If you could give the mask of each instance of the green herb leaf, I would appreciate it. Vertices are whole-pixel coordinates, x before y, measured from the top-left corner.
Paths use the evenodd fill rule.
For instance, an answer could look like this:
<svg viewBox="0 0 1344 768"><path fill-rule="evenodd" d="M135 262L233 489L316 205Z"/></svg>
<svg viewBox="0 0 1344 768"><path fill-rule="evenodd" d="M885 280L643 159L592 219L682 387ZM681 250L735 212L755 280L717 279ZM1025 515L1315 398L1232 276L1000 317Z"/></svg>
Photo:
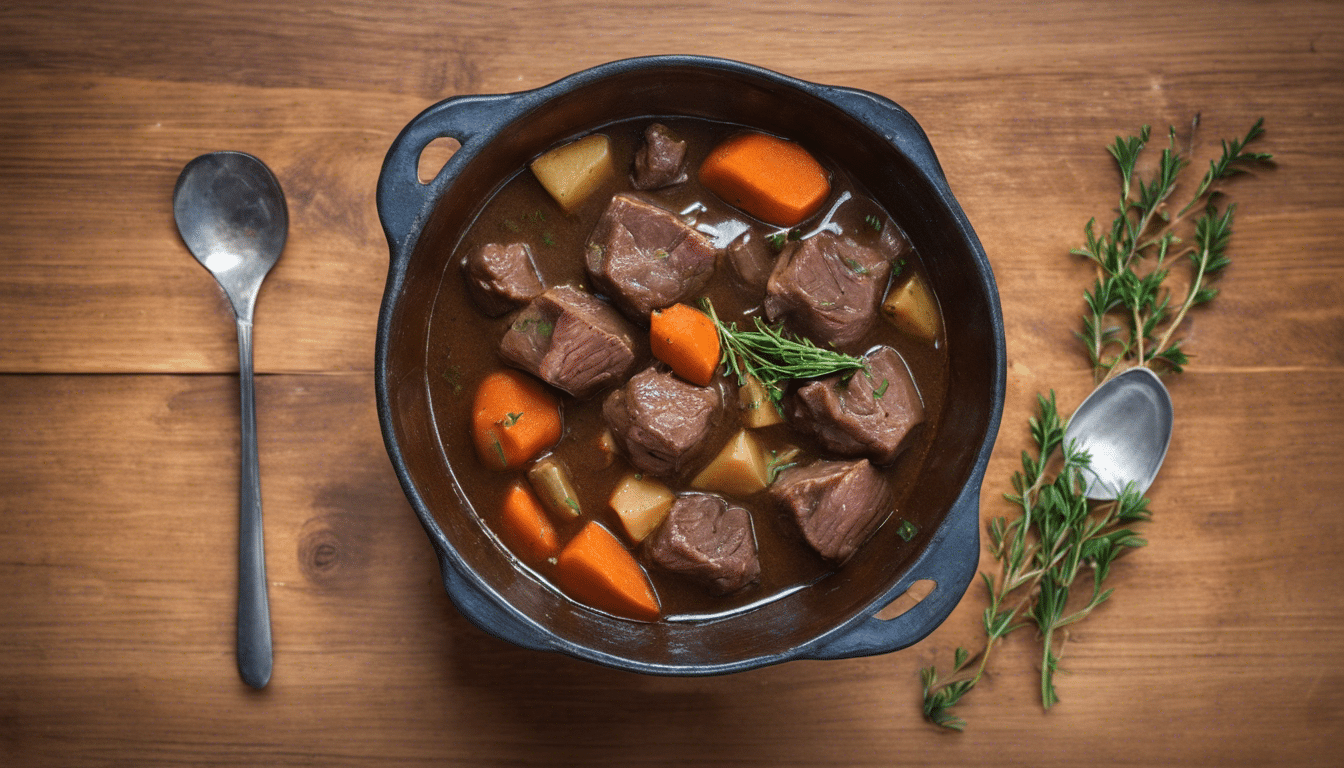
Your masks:
<svg viewBox="0 0 1344 768"><path fill-rule="evenodd" d="M1105 585L1115 559L1147 542L1128 525L1150 520L1149 500L1130 486L1113 502L1091 502L1082 494L1089 454L1063 442L1067 425L1052 393L1037 396L1036 415L1028 420L1035 449L1024 452L1005 498L1020 509L1016 519L993 518L987 526L987 550L997 563L998 573L980 573L990 603L983 611L984 648L975 654L956 649L952 674L941 680L935 667L921 669L925 717L935 725L961 731L967 724L950 711L983 677L991 651L1001 639L1022 626L1034 625L1040 640L1040 702L1046 710L1060 700L1055 681L1068 628L1111 599L1115 590ZM1218 182L1271 159L1270 154L1246 151L1246 145L1264 135L1262 119L1242 139L1223 143L1223 151L1193 193L1192 200L1174 216L1165 208L1189 159L1178 153L1174 128L1151 179L1138 175L1139 158L1151 135L1147 125L1136 136L1118 137L1108 148L1120 172L1120 200L1109 228L1102 231L1094 218L1083 229L1084 244L1070 253L1096 262L1098 277L1082 295L1087 309L1078 337L1085 346L1098 382L1133 365L1158 365L1179 374L1190 361L1174 333L1192 307L1212 302L1219 291L1207 283L1230 264L1226 256L1236 205L1219 206L1212 196ZM1190 280L1184 296L1174 297L1167 283L1181 255L1189 258ZM1176 228L1191 210L1199 210L1188 247Z"/></svg>
<svg viewBox="0 0 1344 768"><path fill-rule="evenodd" d="M844 261L851 271L858 275L868 275L869 270L856 260L852 258L846 258Z"/></svg>
<svg viewBox="0 0 1344 768"><path fill-rule="evenodd" d="M797 466L797 462L776 459L767 466L767 475L768 473L767 485L773 484L780 474L784 471L792 467Z"/></svg>
<svg viewBox="0 0 1344 768"><path fill-rule="evenodd" d="M911 541L918 532L918 526L906 519L901 519L900 523L897 528L897 533L903 540L907 542Z"/></svg>
<svg viewBox="0 0 1344 768"><path fill-rule="evenodd" d="M867 364L863 359L834 350L818 347L806 338L786 335L781 327L767 325L758 317L754 318L755 331L739 330L734 322L726 324L719 319L709 298L701 298L698 303L713 322L718 332L722 350L721 364L725 371L736 375L740 385L750 375L758 379L775 405L781 402L786 384L794 380L817 378L834 374L866 369Z"/></svg>
<svg viewBox="0 0 1344 768"><path fill-rule="evenodd" d="M1219 210L1212 196L1219 182L1246 171L1250 165L1268 163L1273 156L1245 148L1264 134L1263 119L1258 120L1242 139L1222 142L1222 154L1211 165L1184 207L1173 216L1166 207L1189 160L1178 151L1175 128L1169 128L1167 147L1163 149L1152 178L1143 180L1136 169L1151 132L1145 125L1136 137L1118 138L1107 149L1114 158L1121 177L1120 201L1108 232L1098 233L1095 218L1084 227L1084 245L1070 252L1094 261L1101 272L1092 289L1084 294L1087 309L1078 338L1086 348L1098 383L1132 365L1160 364L1173 373L1182 370L1184 355L1169 351L1180 343L1173 337L1191 308L1209 303L1218 293L1207 283L1231 263L1226 254L1236 205ZM1166 285L1172 272L1167 265L1172 253L1184 243L1177 229L1186 213L1203 207L1194 225L1194 243L1183 251L1191 265L1189 288L1178 300Z"/></svg>
<svg viewBox="0 0 1344 768"><path fill-rule="evenodd" d="M463 385L462 381L463 373L461 367L456 365L448 365L441 373L441 377L452 389L455 394L461 393L463 389Z"/></svg>

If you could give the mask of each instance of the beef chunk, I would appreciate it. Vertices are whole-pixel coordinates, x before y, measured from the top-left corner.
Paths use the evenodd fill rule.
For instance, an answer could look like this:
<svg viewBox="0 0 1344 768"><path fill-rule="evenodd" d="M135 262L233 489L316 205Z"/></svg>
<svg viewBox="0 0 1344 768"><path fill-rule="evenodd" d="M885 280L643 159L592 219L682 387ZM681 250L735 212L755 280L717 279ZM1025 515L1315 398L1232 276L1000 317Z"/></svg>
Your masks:
<svg viewBox="0 0 1344 768"><path fill-rule="evenodd" d="M717 389L690 384L671 373L662 371L655 366L636 374L622 387L609 394L603 405L603 415L616 441L636 468L653 475L675 476L699 453L712 426L720 418L722 398Z"/></svg>
<svg viewBox="0 0 1344 768"><path fill-rule="evenodd" d="M775 262L775 255L764 237L758 232L748 230L732 241L726 249L726 261L734 278L741 284L759 297L763 295Z"/></svg>
<svg viewBox="0 0 1344 768"><path fill-rule="evenodd" d="M559 286L545 291L517 314L501 341L500 352L507 361L536 375L543 380L579 398L587 397L603 387L624 381L636 364L636 335L629 323L607 304L581 290L568 286Z"/></svg>
<svg viewBox="0 0 1344 768"><path fill-rule="evenodd" d="M712 274L717 253L711 240L671 212L632 196L618 194L614 196L595 228L586 247L586 264L589 276L599 291L606 294L631 318L644 321L652 310L663 308L695 294L705 287Z"/></svg>
<svg viewBox="0 0 1344 768"><path fill-rule="evenodd" d="M824 447L837 454L851 457L866 456L878 465L890 463L905 448L914 429L924 418L923 404L907 366L899 354L890 347L882 346L867 354L868 371L828 377L803 385L795 395L792 421L796 426L815 435Z"/></svg>
<svg viewBox="0 0 1344 768"><path fill-rule="evenodd" d="M894 223L888 221L883 224L878 246L887 260L892 264L896 264L912 254L913 247L907 237Z"/></svg>
<svg viewBox="0 0 1344 768"><path fill-rule="evenodd" d="M687 145L685 141L679 139L665 126L659 123L653 123L645 130L644 143L636 153L634 164L633 186L640 190L648 190L660 188L683 182L688 178L683 166Z"/></svg>
<svg viewBox="0 0 1344 768"><path fill-rule="evenodd" d="M802 241L786 245L777 260L767 285L764 305L768 319L774 322L784 321L792 330L820 344L844 345L858 340L872 327L890 275L891 265L885 254L876 249L859 244L849 238L823 231Z"/></svg>
<svg viewBox="0 0 1344 768"><path fill-rule="evenodd" d="M821 556L837 564L846 561L886 518L891 501L891 494L885 479L866 458L853 461L822 460L784 470L768 490L768 495L794 517L806 540Z"/></svg>
<svg viewBox="0 0 1344 768"><path fill-rule="evenodd" d="M469 294L480 310L488 316L495 317L522 306L542 293L544 289L526 243L501 244L491 243L482 246L469 254L462 262Z"/></svg>
<svg viewBox="0 0 1344 768"><path fill-rule="evenodd" d="M644 543L645 553L656 565L703 584L715 595L732 593L757 580L760 573L760 564L750 515L745 508L727 503L722 497L708 494L694 493L678 497L663 523Z"/></svg>

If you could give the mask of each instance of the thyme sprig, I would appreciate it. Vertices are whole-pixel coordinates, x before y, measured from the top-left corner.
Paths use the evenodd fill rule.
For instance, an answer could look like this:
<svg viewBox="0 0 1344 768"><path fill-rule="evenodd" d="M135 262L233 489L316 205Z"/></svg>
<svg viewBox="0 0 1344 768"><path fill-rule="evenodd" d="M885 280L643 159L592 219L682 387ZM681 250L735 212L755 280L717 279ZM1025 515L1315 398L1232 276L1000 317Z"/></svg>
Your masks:
<svg viewBox="0 0 1344 768"><path fill-rule="evenodd" d="M1035 625L1042 639L1041 698L1046 709L1058 701L1053 680L1065 639L1064 629L1086 617L1111 596L1113 590L1102 588L1114 560L1125 550L1147 544L1128 524L1149 519L1148 500L1130 486L1113 502L1092 506L1084 496L1084 471L1091 461L1087 453L1064 443L1065 426L1052 391L1049 398L1038 395L1037 416L1029 420L1036 451L1022 453L1023 469L1012 476L1015 493L1004 496L1022 509L1016 519L998 517L988 523L988 550L999 564L999 576L981 572L990 603L981 616L986 635L985 646L973 656L966 648L956 648L953 668L947 679L940 679L936 667L922 669L925 716L937 725L962 731L966 722L949 711L981 680L995 644L1022 626ZM1069 597L1080 574L1091 573L1090 590L1083 605L1070 610Z"/></svg>
<svg viewBox="0 0 1344 768"><path fill-rule="evenodd" d="M718 317L710 300L704 296L697 302L713 322L718 332L722 351L721 363L725 370L737 376L739 383L743 383L748 375L755 377L763 384L771 400L777 405L781 402L787 382L867 369L864 359L834 350L818 347L806 338L786 335L781 327L768 325L758 317L753 317L755 330L739 330L736 323L725 323Z"/></svg>
<svg viewBox="0 0 1344 768"><path fill-rule="evenodd" d="M1037 395L1037 415L1029 420L1035 452L1023 451L1022 468L1012 478L1013 492L1004 496L1021 510L1016 519L994 518L987 526L988 551L998 564L998 574L980 573L990 601L982 616L986 642L977 653L957 647L951 672L942 678L935 666L921 669L925 716L934 724L960 732L967 723L951 711L983 677L992 649L1007 635L1025 626L1035 626L1041 641L1040 696L1046 710L1059 701L1054 681L1069 628L1110 598L1114 590L1104 586L1114 560L1124 552L1147 544L1129 525L1150 520L1149 500L1131 485L1113 502L1092 502L1085 498L1083 473L1091 457L1065 440L1067 420L1061 417L1053 390L1048 398ZM1086 245L1071 252L1096 262L1099 276L1083 297L1088 308L1082 333L1097 382L1133 365L1162 365L1171 373L1180 373L1189 360L1173 336L1191 308L1212 301L1218 291L1208 283L1230 263L1225 253L1231 235L1235 204L1218 209L1218 184L1254 163L1270 161L1270 154L1246 151L1246 145L1263 135L1263 120L1258 120L1243 139L1222 142L1222 153L1197 186L1190 201L1173 217L1165 209L1187 160L1177 150L1174 128L1151 180L1144 181L1135 170L1151 131L1144 125L1138 136L1118 137L1108 148L1120 171L1120 205L1108 233L1096 235L1094 218L1085 228ZM1167 285L1173 258L1186 255L1191 263L1190 285L1174 309ZM1193 225L1193 244L1183 247L1174 227L1187 212L1203 207ZM1123 318L1120 327L1108 324L1116 317Z"/></svg>
<svg viewBox="0 0 1344 768"><path fill-rule="evenodd" d="M1178 149L1175 127L1168 128L1168 144L1162 151L1153 177L1146 182L1137 176L1137 165L1152 132L1145 124L1137 136L1119 137L1107 149L1116 161L1121 177L1121 192L1116 215L1108 231L1097 234L1095 217L1084 228L1085 245L1070 252L1096 262L1098 275L1091 289L1083 293L1088 308L1079 337L1087 350L1098 384L1131 365L1160 365L1177 374L1190 362L1175 334L1191 308L1211 301L1219 291L1209 284L1230 262L1225 253L1237 207L1232 203L1219 210L1218 184L1256 164L1272 160L1271 154L1249 151L1246 146L1264 134L1263 117L1242 138L1222 142L1222 153L1211 164L1188 201L1174 216L1166 209L1181 172L1190 162ZM1174 307L1167 284L1172 262L1183 256L1190 260L1190 281L1184 295ZM1192 243L1187 246L1178 234L1178 225L1191 210L1199 210L1194 222Z"/></svg>

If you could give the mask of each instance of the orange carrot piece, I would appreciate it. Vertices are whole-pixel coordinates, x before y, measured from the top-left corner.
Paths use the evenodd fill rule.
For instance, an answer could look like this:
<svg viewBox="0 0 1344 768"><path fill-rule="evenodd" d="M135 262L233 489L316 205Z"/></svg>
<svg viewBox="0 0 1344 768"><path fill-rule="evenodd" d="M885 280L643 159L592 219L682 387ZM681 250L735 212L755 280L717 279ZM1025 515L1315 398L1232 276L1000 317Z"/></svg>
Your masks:
<svg viewBox="0 0 1344 768"><path fill-rule="evenodd" d="M590 521L570 541L558 555L556 579L561 588L577 600L592 607L618 616L645 621L654 621L660 616L660 606L647 575L632 555L614 535L596 522Z"/></svg>
<svg viewBox="0 0 1344 768"><path fill-rule="evenodd" d="M538 381L519 371L505 369L488 374L476 390L473 408L473 438L480 460L492 469L503 469L519 466L559 440L561 435L561 416L559 400Z"/></svg>
<svg viewBox="0 0 1344 768"><path fill-rule="evenodd" d="M507 492L501 510L501 520L509 543L534 560L543 560L554 555L561 548L557 531L545 514L538 499L521 483L514 483Z"/></svg>
<svg viewBox="0 0 1344 768"><path fill-rule="evenodd" d="M825 168L805 149L796 143L762 133L745 133L729 138L715 148L701 165L698 176L701 183L725 201L768 223L786 227L795 226L817 210L830 193L830 183Z"/></svg>
<svg viewBox="0 0 1344 768"><path fill-rule="evenodd" d="M707 315L685 304L675 304L662 310L654 310L650 316L650 342L654 356L671 367L675 373L690 382L702 386L708 386L720 361L720 340L714 323Z"/></svg>

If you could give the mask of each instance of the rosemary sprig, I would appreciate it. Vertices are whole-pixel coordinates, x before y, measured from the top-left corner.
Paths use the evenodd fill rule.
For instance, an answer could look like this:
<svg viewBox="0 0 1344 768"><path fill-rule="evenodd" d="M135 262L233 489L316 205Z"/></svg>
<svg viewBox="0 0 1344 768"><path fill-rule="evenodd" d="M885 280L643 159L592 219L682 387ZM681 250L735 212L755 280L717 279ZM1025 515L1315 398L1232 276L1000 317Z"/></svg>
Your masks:
<svg viewBox="0 0 1344 768"><path fill-rule="evenodd" d="M710 300L704 296L698 303L713 322L718 332L722 351L721 364L742 383L748 375L755 377L764 385L771 400L778 406L783 397L784 386L790 381L866 369L866 363L863 359L834 350L818 347L806 338L786 336L781 327L770 326L757 317L753 318L756 330L739 330L736 323L725 323L719 319Z"/></svg>
<svg viewBox="0 0 1344 768"><path fill-rule="evenodd" d="M1013 475L1013 493L1004 496L1022 512L1015 520L998 517L988 523L988 550L999 565L997 575L981 572L990 602L983 615L985 644L976 654L958 646L950 674L941 679L935 666L921 669L925 716L934 724L960 732L967 723L951 711L983 676L992 650L1002 638L1022 627L1034 624L1041 640L1040 691L1042 706L1047 709L1059 701L1054 681L1069 626L1083 619L1113 595L1104 585L1113 562L1123 552L1147 544L1129 525L1150 519L1149 500L1131 486L1110 503L1086 500L1082 475L1091 457L1064 441L1066 426L1052 392L1048 398L1037 396L1037 416L1029 420L1036 453L1022 452L1022 470ZM1137 162L1151 134L1145 125L1137 136L1119 137L1108 148L1120 171L1120 206L1108 232L1097 236L1094 219L1085 227L1085 247L1071 252L1095 261L1099 276L1083 297L1088 308L1081 333L1098 382L1129 366L1161 364L1176 374L1189 362L1174 334L1191 308L1211 301L1218 293L1208 282L1229 264L1226 254L1236 205L1217 206L1217 184L1250 164L1271 160L1270 154L1246 151L1246 145L1263 135L1263 120L1258 120L1243 139L1222 143L1223 151L1196 188L1191 200L1173 218L1165 209L1187 160L1177 151L1174 128L1152 179L1145 181L1136 174ZM1166 283L1171 271L1169 262L1179 254L1191 260L1190 286L1174 311ZM1194 223L1193 244L1181 250L1175 227L1182 215L1203 206ZM1090 572L1090 586L1078 596L1075 581ZM1109 324L1118 316L1123 325Z"/></svg>

